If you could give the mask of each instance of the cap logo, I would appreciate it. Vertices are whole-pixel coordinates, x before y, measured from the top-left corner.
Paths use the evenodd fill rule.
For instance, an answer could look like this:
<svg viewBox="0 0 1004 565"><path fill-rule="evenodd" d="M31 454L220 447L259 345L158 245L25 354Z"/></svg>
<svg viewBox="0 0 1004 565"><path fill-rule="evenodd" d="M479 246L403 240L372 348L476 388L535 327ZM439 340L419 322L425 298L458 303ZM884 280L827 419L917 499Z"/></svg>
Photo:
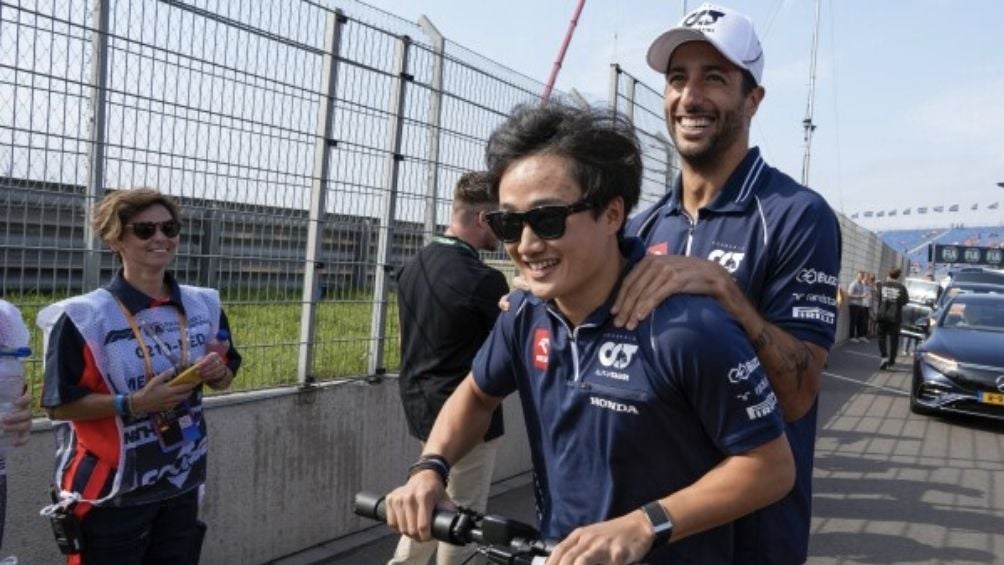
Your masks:
<svg viewBox="0 0 1004 565"><path fill-rule="evenodd" d="M726 13L711 9L706 9L701 11L697 11L693 13L684 20L683 24L685 27L706 26L715 24Z"/></svg>

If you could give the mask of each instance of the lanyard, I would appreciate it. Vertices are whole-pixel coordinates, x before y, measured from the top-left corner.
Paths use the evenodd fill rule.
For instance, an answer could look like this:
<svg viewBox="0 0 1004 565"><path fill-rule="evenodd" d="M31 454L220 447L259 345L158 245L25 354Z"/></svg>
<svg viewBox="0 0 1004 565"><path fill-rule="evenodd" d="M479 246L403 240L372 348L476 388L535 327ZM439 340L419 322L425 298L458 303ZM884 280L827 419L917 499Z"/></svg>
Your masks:
<svg viewBox="0 0 1004 565"><path fill-rule="evenodd" d="M116 295L115 299L129 324L137 343L140 345L143 358L146 378L150 380L156 376L148 348L134 317ZM188 366L189 350L189 344L186 315L178 310L178 320L181 339L181 359L175 363L175 369L179 371ZM145 332L153 338L166 356L174 362L174 356L171 351L160 339L155 333Z"/></svg>
<svg viewBox="0 0 1004 565"><path fill-rule="evenodd" d="M458 238L447 236L436 235L431 239L437 243L450 246L458 247L472 254L476 257L480 258L478 251L472 246L466 242Z"/></svg>

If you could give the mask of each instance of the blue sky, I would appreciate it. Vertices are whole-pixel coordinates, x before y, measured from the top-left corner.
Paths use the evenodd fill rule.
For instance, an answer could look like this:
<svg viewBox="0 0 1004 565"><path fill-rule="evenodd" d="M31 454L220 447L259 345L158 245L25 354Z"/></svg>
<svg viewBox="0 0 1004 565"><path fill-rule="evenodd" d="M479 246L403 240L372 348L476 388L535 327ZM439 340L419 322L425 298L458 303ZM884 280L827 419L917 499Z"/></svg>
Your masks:
<svg viewBox="0 0 1004 565"><path fill-rule="evenodd" d="M960 205L960 212L883 219L881 225L860 217L858 221L870 228L914 227L922 219L926 225L956 223L971 225L1002 224L1004 216L1004 170L1004 1L977 0L964 3L945 0L823 0L819 42L810 185L846 214L865 211ZM372 5L413 21L423 14L429 17L445 37L543 82L550 72L577 0L369 0ZM770 163L799 179L804 151L802 123L806 111L815 2L811 0L733 0L721 3L751 16L764 45L766 98L754 122L751 142L761 147ZM651 40L682 18L684 2L678 0L587 0L556 86L564 91L574 88L597 100L607 99L609 63L618 61L626 70L661 91L663 78L646 66L643 57ZM986 203L1002 202L998 210L985 210ZM691 10L701 2L687 0Z"/></svg>

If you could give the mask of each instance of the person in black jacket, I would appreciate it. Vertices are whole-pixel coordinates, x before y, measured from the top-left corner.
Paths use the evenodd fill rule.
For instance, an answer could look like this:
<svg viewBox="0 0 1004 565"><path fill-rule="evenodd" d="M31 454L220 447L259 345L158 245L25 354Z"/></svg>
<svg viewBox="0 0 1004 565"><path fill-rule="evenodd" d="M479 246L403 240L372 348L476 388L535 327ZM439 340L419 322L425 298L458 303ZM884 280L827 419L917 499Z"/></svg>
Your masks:
<svg viewBox="0 0 1004 565"><path fill-rule="evenodd" d="M491 196L488 177L482 172L468 172L461 177L455 189L450 224L443 235L437 235L398 274L398 299L401 334L400 394L411 434L424 443L442 406L470 370L473 358L491 330L499 313L498 300L509 291L504 275L481 261L478 250L495 250L499 242L485 220L485 214L497 208L497 200ZM499 438L504 432L501 408L494 413L484 442L452 466L448 493L458 505L484 512ZM402 536L391 564L426 564L437 546L436 542L420 542ZM437 564L460 564L469 557L463 547L440 543L437 555Z"/></svg>
<svg viewBox="0 0 1004 565"><path fill-rule="evenodd" d="M902 312L903 306L908 302L908 292L905 286L898 282L902 271L898 268L894 268L889 271L886 281L878 284L877 289L879 296L879 302L877 315L878 333L878 343L881 357L880 370L886 369L894 365L898 352Z"/></svg>

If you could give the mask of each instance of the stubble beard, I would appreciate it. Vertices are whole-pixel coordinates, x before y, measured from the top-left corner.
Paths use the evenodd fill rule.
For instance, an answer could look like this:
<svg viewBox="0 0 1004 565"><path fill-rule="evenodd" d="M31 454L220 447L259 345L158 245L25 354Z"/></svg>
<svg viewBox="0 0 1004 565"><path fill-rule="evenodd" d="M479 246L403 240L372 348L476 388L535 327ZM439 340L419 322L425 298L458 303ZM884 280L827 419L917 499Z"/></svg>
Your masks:
<svg viewBox="0 0 1004 565"><path fill-rule="evenodd" d="M721 126L719 131L715 133L702 144L688 147L682 147L677 138L675 121L672 122L674 127L669 128L670 135L682 160L695 169L704 170L713 168L727 151L740 137L743 130L743 124L739 107L721 112L719 122Z"/></svg>

